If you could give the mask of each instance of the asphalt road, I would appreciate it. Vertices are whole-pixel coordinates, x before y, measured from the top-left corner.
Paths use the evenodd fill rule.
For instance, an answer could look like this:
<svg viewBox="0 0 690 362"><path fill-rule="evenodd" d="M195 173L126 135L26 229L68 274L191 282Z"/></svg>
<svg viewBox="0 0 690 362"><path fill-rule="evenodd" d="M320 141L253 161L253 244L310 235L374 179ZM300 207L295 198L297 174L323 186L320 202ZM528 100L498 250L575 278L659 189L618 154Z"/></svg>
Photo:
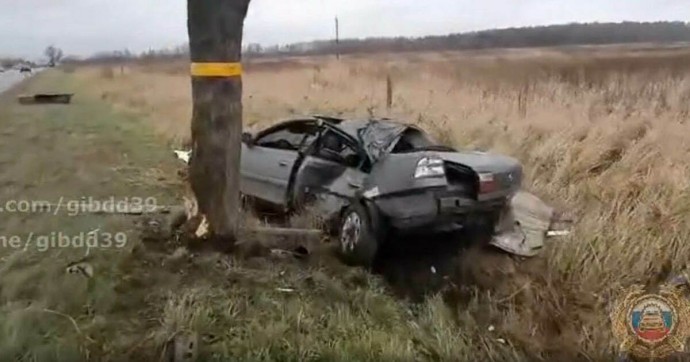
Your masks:
<svg viewBox="0 0 690 362"><path fill-rule="evenodd" d="M18 70L6 70L0 73L0 93L2 93L16 84L23 80L29 76L25 74L21 74ZM39 69L34 69L32 74L35 74L41 70Z"/></svg>

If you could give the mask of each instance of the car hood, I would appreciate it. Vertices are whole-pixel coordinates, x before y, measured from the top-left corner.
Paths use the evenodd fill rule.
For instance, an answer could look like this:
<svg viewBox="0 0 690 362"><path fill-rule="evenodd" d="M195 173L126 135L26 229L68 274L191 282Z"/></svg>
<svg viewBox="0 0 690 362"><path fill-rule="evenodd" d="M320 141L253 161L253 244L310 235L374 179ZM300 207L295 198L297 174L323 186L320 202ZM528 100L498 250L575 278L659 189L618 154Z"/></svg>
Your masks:
<svg viewBox="0 0 690 362"><path fill-rule="evenodd" d="M512 157L476 151L461 151L457 152L439 152L438 155L445 161L461 164L470 167L476 172L502 172L520 167L520 162Z"/></svg>

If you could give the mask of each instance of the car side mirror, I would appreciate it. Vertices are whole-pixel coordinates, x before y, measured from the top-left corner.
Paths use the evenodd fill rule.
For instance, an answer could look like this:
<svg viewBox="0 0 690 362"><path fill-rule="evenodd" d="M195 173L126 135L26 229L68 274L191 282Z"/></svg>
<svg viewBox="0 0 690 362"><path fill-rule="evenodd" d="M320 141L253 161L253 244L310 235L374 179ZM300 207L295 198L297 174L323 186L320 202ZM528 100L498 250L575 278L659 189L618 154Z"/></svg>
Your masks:
<svg viewBox="0 0 690 362"><path fill-rule="evenodd" d="M251 145L253 141L253 137L251 133L247 132L243 132L241 136L241 141L247 145Z"/></svg>

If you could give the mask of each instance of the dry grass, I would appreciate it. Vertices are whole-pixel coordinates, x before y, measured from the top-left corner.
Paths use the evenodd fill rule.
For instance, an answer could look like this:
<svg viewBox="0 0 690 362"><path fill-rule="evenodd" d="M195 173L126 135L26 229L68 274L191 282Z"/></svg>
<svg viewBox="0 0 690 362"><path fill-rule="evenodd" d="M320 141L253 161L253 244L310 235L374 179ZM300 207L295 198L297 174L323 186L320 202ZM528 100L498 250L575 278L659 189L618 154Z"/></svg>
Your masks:
<svg viewBox="0 0 690 362"><path fill-rule="evenodd" d="M594 358L609 357L613 350L606 307L618 287L634 282L653 283L687 266L690 255L689 191L690 127L690 51L685 49L667 50L601 49L572 51L531 51L427 54L344 58L341 62L325 59L295 59L282 62L250 64L244 81L245 120L247 128L297 114L315 113L392 116L423 124L446 142L507 153L521 159L526 167L526 186L545 198L570 209L579 217L576 232L561 243L550 245L544 258L490 275L468 275L484 289L470 305L456 301L457 309L451 313L461 324L448 326L443 318L430 317L446 338L462 332L461 337L479 356L516 359L506 351L518 350L532 357L567 355ZM114 104L147 117L157 131L178 144L189 139L190 86L185 63L140 66L132 65L129 73L104 78L99 68L81 69L75 74L92 84L92 89ZM488 341L484 328L491 321L512 348ZM392 110L386 111L386 77L390 74L394 88ZM433 350L457 358L457 347L435 346Z"/></svg>

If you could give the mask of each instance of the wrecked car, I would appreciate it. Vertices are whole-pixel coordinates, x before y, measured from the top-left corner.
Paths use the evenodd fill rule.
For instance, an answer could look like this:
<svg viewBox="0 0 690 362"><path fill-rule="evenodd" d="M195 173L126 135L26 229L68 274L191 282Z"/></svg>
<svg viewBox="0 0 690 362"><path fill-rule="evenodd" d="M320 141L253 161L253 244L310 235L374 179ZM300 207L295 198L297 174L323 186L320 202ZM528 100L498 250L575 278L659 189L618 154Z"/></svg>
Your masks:
<svg viewBox="0 0 690 362"><path fill-rule="evenodd" d="M511 157L475 151L461 151L438 143L419 127L386 119L371 119L359 120L314 116L283 121L253 135L246 132L242 134L241 173L241 192L243 197L279 208L283 212L291 212L310 205L327 221L340 244L339 249L345 259L354 264L370 265L378 249L396 234L426 234L452 232L466 229L483 231L494 236L489 242L504 250L519 255L533 256L538 252L541 242L528 244L526 234L520 227L511 204L521 187L523 172L520 162ZM548 209L541 219L530 214L544 236L551 223L550 208L538 204L537 210ZM523 204L537 205L539 201L523 197Z"/></svg>

